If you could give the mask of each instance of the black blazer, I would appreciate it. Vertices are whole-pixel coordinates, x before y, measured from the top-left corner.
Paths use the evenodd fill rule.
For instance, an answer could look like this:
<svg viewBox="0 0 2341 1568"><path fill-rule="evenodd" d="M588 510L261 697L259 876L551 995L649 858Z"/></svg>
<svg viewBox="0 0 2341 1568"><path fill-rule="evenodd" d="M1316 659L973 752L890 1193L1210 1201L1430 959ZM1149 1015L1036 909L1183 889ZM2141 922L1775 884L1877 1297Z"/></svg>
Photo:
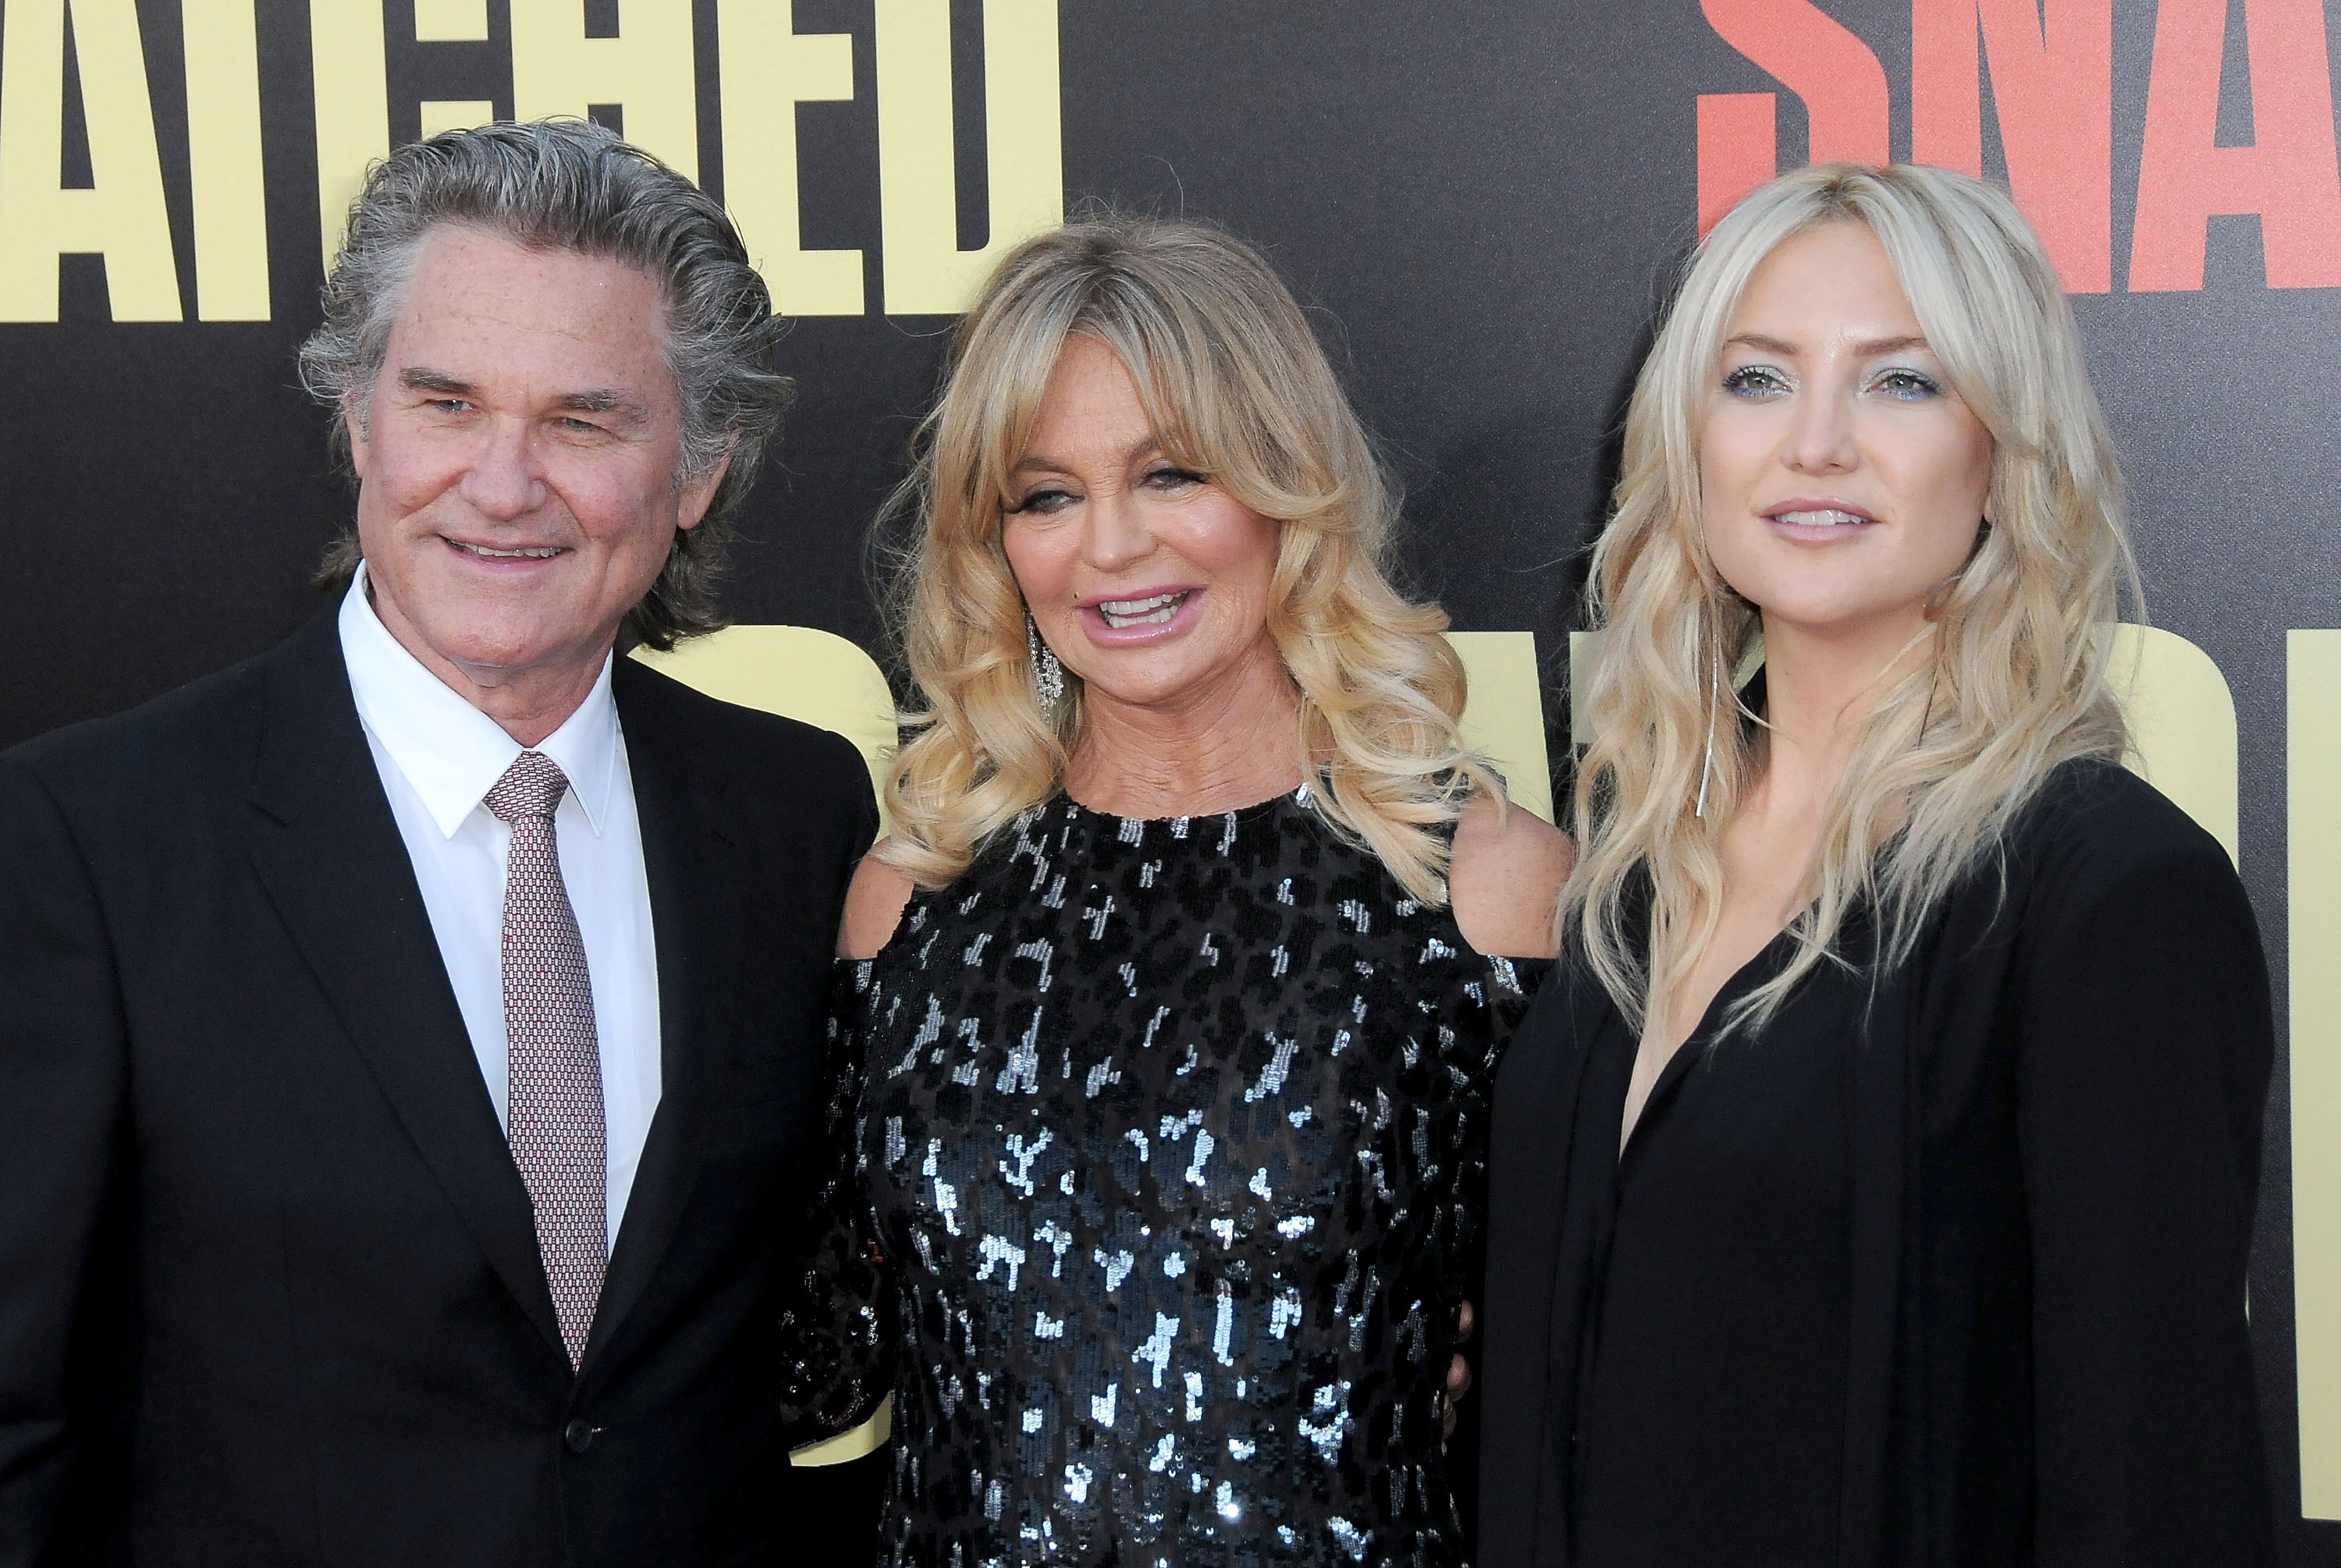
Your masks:
<svg viewBox="0 0 2341 1568"><path fill-rule="evenodd" d="M493 1110L353 702L330 607L279 650L121 717L59 731L0 756L0 1563L440 1567L785 1563L786 1438L774 1405L773 1288L812 1193L826 980L845 883L876 822L863 760L838 736L710 700L625 659L613 678L639 807L658 954L663 1086L581 1370L571 1375L535 1245L530 1204Z"/></svg>
<svg viewBox="0 0 2341 1568"><path fill-rule="evenodd" d="M2060 768L2010 829L2004 863L1971 874L1929 918L1914 957L1878 978L1868 1037L1851 1071L1850 1315L1840 1502L1840 1568L2041 1564L2058 1568L2213 1568L2273 1563L2273 1525L2244 1305L2273 1032L2267 975L2252 908L2222 849L2167 799L2119 768L2092 760ZM1498 1078L1491 1136L1480 1523L1482 1568L1565 1568L1570 1560L1571 1458L1582 1348L1597 1317L1617 1161L1614 1132L1593 1152L1569 1146L1593 1043L1625 1027L1598 981L1564 955L1513 1043Z"/></svg>

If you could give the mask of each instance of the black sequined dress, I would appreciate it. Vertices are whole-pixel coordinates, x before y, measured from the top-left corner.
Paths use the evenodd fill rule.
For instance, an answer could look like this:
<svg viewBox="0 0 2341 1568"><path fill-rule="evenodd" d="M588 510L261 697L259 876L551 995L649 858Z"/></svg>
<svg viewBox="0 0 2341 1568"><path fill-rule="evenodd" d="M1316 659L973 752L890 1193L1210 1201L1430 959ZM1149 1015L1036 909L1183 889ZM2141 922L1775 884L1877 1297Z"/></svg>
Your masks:
<svg viewBox="0 0 2341 1568"><path fill-rule="evenodd" d="M1441 1461L1444 1369L1452 1352L1464 1255L1480 1223L1486 1093L1532 965L1474 954L1446 908L1413 900L1370 854L1330 832L1301 791L1230 815L1140 821L1095 813L1061 798L1030 813L942 893L913 897L892 941L874 960L842 966L836 1033L845 1067L834 1232L810 1285L825 1297L801 1310L862 1350L802 1394L834 1424L860 1417L895 1378L894 1471L881 1557L894 1563L1459 1563L1465 1550Z"/></svg>

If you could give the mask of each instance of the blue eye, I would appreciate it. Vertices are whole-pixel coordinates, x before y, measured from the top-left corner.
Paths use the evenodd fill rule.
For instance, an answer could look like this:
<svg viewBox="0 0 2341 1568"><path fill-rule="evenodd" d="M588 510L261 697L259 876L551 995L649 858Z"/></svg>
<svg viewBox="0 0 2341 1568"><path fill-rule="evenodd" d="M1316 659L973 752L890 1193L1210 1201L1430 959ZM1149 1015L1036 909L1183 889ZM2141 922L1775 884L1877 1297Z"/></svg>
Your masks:
<svg viewBox="0 0 2341 1568"><path fill-rule="evenodd" d="M1144 482L1161 489L1177 489L1204 481L1201 475L1165 464L1150 471L1144 477Z"/></svg>
<svg viewBox="0 0 2341 1568"><path fill-rule="evenodd" d="M1875 384L1888 395L1911 401L1918 401L1939 395L1942 389L1937 382L1918 372L1907 369L1896 369L1881 373Z"/></svg>
<svg viewBox="0 0 2341 1568"><path fill-rule="evenodd" d="M1077 499L1063 489L1051 486L1036 490L1003 509L1009 515L1037 514L1044 515L1061 510Z"/></svg>
<svg viewBox="0 0 2341 1568"><path fill-rule="evenodd" d="M1733 370L1725 376L1722 383L1725 390L1737 396L1750 398L1762 398L1788 389L1785 380L1770 367L1759 365L1748 365Z"/></svg>

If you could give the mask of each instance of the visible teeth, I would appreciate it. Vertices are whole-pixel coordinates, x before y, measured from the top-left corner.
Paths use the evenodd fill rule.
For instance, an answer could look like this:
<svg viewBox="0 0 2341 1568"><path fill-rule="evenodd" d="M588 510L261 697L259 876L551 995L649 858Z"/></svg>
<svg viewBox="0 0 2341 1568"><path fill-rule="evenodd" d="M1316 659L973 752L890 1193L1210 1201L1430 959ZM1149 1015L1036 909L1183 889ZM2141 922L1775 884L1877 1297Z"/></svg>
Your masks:
<svg viewBox="0 0 2341 1568"><path fill-rule="evenodd" d="M1859 524L1867 520L1843 510L1827 509L1825 510L1784 512L1774 515L1782 522L1803 526L1829 526Z"/></svg>
<svg viewBox="0 0 2341 1568"><path fill-rule="evenodd" d="M1118 615L1131 616L1147 613L1171 603L1180 596L1174 593L1164 593L1143 599L1102 602L1101 609Z"/></svg>
<svg viewBox="0 0 2341 1568"><path fill-rule="evenodd" d="M1164 624L1172 620L1188 595L1183 592L1171 592L1135 600L1101 602L1097 608L1110 627L1117 629L1136 625Z"/></svg>
<svg viewBox="0 0 2341 1568"><path fill-rule="evenodd" d="M561 552L560 547L529 547L507 550L460 543L459 548L487 559L550 559Z"/></svg>

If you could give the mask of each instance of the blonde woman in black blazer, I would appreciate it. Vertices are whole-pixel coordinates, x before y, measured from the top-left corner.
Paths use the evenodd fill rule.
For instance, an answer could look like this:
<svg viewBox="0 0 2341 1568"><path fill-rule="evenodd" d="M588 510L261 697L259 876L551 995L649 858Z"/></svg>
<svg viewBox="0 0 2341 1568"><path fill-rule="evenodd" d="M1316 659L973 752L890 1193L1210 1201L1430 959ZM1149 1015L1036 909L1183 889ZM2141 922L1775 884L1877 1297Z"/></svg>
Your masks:
<svg viewBox="0 0 2341 1568"><path fill-rule="evenodd" d="M2128 745L2100 633L2131 576L2116 465L2051 266L2004 193L1942 170L1828 165L1786 176L1751 196L1705 243L1643 371L1629 418L1618 511L1596 554L1598 662L1562 957L1500 1071L1492 1137L1482 1562L1493 1568L1786 1563L2201 1567L2270 1562L2272 1531L2243 1301L2273 1025L2254 914L2220 846L2119 762Z"/></svg>

